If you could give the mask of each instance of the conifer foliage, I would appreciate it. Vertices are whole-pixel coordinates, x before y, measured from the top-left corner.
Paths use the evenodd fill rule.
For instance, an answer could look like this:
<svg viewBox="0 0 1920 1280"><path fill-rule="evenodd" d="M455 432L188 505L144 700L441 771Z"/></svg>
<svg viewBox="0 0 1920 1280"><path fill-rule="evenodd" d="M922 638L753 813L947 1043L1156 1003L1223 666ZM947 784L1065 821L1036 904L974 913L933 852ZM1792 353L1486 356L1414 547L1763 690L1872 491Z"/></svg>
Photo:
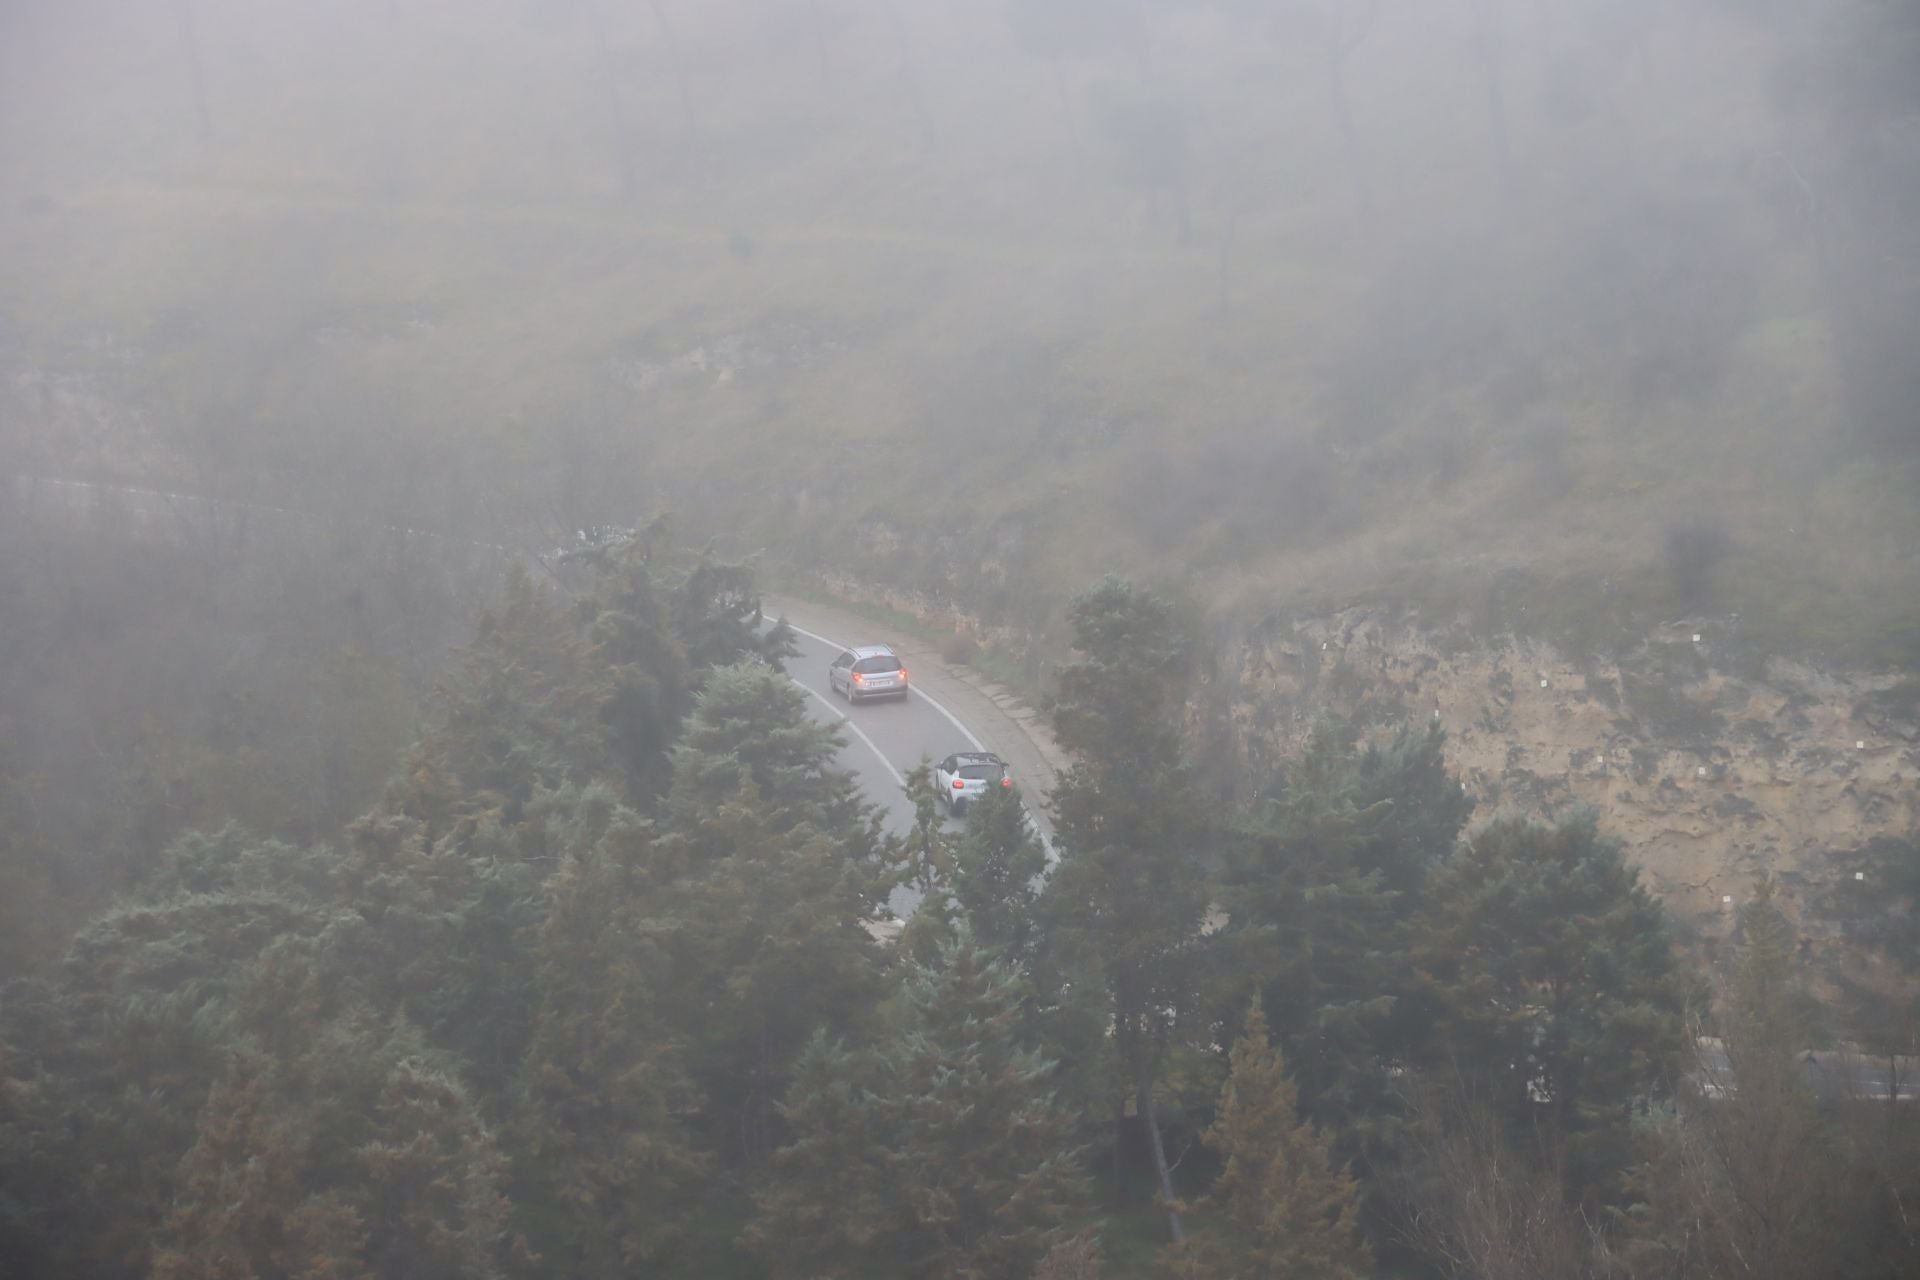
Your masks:
<svg viewBox="0 0 1920 1280"><path fill-rule="evenodd" d="M1090 1198L1071 1138L1070 1118L1048 1089L1054 1065L1017 1041L1024 983L1005 962L975 941L963 922L933 963L908 966L903 1021L878 1048L862 1052L816 1040L806 1051L783 1109L794 1139L776 1155L753 1235L776 1277L893 1276L985 1279L1028 1274L1086 1213Z"/></svg>
<svg viewBox="0 0 1920 1280"><path fill-rule="evenodd" d="M1043 910L1058 966L1083 973L1106 990L1118 1071L1145 1121L1162 1198L1171 1205L1173 1195L1153 1095L1180 1011L1193 1008L1195 946L1207 904L1206 831L1188 771L1179 724L1187 650L1172 609L1152 594L1109 577L1075 598L1070 612L1079 660L1062 670L1052 710L1058 738L1077 758L1053 794L1060 859L1047 886ZM1178 1213L1168 1211L1173 1238L1180 1236Z"/></svg>
<svg viewBox="0 0 1920 1280"><path fill-rule="evenodd" d="M959 907L981 942L997 946L1016 959L1029 958L1037 942L1037 886L1046 867L1046 854L1029 826L1024 795L1018 787L992 788L969 806L967 828L954 853L952 888Z"/></svg>
<svg viewBox="0 0 1920 1280"><path fill-rule="evenodd" d="M691 1069L711 1103L703 1115L709 1144L736 1160L760 1161L782 1138L775 1103L802 1048L819 1029L846 1036L863 1028L880 996L880 962L865 923L884 903L889 884L882 865L877 817L862 800L850 775L832 763L841 741L836 731L807 717L799 689L762 664L745 663L712 671L675 750L664 833L654 853L672 901L672 1000L678 1025L687 1029Z"/></svg>
<svg viewBox="0 0 1920 1280"><path fill-rule="evenodd" d="M1370 1274L1371 1259L1358 1231L1358 1189L1353 1177L1332 1163L1329 1137L1298 1117L1296 1088L1284 1068L1280 1051L1270 1043L1264 1015L1256 1002L1230 1055L1230 1073L1221 1092L1216 1118L1202 1139L1221 1159L1222 1171L1195 1211L1210 1227L1175 1249L1176 1271L1183 1275L1231 1280L1282 1276L1304 1280L1360 1280Z"/></svg>
<svg viewBox="0 0 1920 1280"><path fill-rule="evenodd" d="M1433 1024L1428 1060L1474 1078L1518 1132L1533 1132L1562 1159L1576 1188L1604 1188L1632 1159L1628 1131L1637 1101L1656 1094L1674 1077L1684 1046L1682 996L1663 912L1626 861L1620 844L1602 835L1592 813L1579 813L1551 826L1518 816L1502 816L1470 836L1433 883L1412 950Z"/></svg>

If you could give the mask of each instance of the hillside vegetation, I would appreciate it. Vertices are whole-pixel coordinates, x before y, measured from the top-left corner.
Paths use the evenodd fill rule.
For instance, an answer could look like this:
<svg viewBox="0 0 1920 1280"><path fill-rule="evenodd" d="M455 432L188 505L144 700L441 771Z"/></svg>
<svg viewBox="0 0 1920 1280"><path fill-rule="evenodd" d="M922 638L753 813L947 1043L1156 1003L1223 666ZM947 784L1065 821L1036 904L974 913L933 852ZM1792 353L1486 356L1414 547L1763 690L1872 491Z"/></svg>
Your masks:
<svg viewBox="0 0 1920 1280"><path fill-rule="evenodd" d="M1072 598L1075 663L1062 672L1052 721L1075 761L1054 790L1052 868L1014 789L983 795L960 830L943 823L927 765L905 778L916 819L893 833L835 759L845 740L782 672L792 633L763 629L753 577L635 539L581 560L564 595L514 570L416 720L402 769L337 839L290 844L231 823L183 836L34 975L0 985L0 1268L7 1276L118 1280L352 1275L371 1280L662 1277L1214 1277L1252 1275L1833 1280L1912 1275L1920 1243L1905 1207L1920 1189L1920 1131L1886 1081L1911 1069L1919 945L1912 842L1861 850L1864 878L1832 877L1823 906L1882 968L1822 1007L1810 961L1763 878L1717 964L1695 964L1619 842L1589 813L1548 823L1510 812L1479 824L1441 728L1408 726L1370 741L1332 722L1247 805L1209 804L1178 714L1194 664L1172 607L1112 576ZM871 927L903 882L925 894L891 945ZM0 843L7 909L50 905Z"/></svg>
<svg viewBox="0 0 1920 1280"><path fill-rule="evenodd" d="M1113 566L1169 581L1215 610L1397 598L1444 617L1603 642L1583 614L1603 579L1619 620L1734 612L1772 647L1856 662L1909 664L1916 655L1915 369L1905 354L1920 310L1917 9L1883 0L1570 4L806 0L247 3L77 0L10 11L0 128L0 338L11 385L1 441L18 469L172 486L540 545L566 530L674 509L686 530L801 571L826 569L941 601L1057 652L1065 591Z"/></svg>

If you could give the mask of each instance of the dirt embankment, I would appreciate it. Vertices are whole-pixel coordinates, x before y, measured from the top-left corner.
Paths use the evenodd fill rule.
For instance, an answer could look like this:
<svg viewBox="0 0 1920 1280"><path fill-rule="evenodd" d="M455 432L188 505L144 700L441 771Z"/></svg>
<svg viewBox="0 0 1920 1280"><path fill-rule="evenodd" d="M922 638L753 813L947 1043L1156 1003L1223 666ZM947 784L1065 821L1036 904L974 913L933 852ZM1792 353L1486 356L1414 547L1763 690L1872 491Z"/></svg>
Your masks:
<svg viewBox="0 0 1920 1280"><path fill-rule="evenodd" d="M1480 817L1504 806L1547 815L1581 803L1596 808L1673 911L1712 933L1724 925L1761 873L1772 873L1791 891L1845 870L1835 859L1880 834L1906 835L1920 825L1920 681L1891 674L1831 672L1775 659L1750 676L1734 675L1715 663L1715 638L1708 624L1677 623L1662 628L1621 659L1577 662L1542 642L1475 644L1356 609L1330 617L1274 626L1241 642L1225 664L1213 723L1230 736L1237 766L1257 771L1294 752L1316 719L1333 712L1385 724L1408 718L1436 720L1449 731L1449 761L1482 802Z"/></svg>

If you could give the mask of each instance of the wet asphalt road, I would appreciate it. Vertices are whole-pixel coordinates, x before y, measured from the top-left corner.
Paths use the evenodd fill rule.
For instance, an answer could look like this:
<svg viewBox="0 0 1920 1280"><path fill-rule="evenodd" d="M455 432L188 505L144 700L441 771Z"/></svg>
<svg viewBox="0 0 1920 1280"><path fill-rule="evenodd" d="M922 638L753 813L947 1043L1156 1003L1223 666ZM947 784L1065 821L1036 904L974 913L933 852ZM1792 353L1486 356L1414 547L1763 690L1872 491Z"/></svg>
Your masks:
<svg viewBox="0 0 1920 1280"><path fill-rule="evenodd" d="M829 687L828 667L846 645L866 643L861 637L822 637L798 634L799 655L785 663L789 676L808 691L808 712L816 719L840 724L845 742L838 763L854 772L867 799L882 810L887 831L903 835L911 826L914 812L902 789L902 777L922 760L936 761L955 751L980 749L970 732L939 703L913 686L911 668L907 698L876 699L853 705ZM890 903L897 915L905 917L919 901L917 893L897 888Z"/></svg>

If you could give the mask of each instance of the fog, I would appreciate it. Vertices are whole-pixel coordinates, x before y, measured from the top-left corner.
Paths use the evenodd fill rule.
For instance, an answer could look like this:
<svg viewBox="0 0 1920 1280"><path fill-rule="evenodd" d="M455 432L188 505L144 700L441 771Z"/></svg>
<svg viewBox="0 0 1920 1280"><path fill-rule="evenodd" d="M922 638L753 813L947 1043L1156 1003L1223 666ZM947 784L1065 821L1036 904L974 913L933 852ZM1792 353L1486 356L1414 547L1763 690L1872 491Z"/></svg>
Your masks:
<svg viewBox="0 0 1920 1280"><path fill-rule="evenodd" d="M0 1274L102 1276L1096 1275L1294 1273L1300 1248L1340 1275L1664 1275L1913 1275L1920 1136L1850 1104L1901 1099L1916 1027L1913 747L1920 722L1920 3L1915 0L0 0ZM898 643L899 703L855 710L851 629ZM967 746L1001 750L973 822L930 767ZM1270 1169L1305 1169L1280 1228ZM762 593L818 614L769 631Z"/></svg>
<svg viewBox="0 0 1920 1280"><path fill-rule="evenodd" d="M1920 88L1911 5L1858 3L1339 3L849 0L297 2L17 0L7 7L0 95L0 354L7 376L0 440L13 476L173 493L216 504L289 555L385 529L526 552L671 512L685 540L919 598L1005 631L1032 677L1061 649L1064 594L1110 568L1184 585L1199 608L1252 618L1292 603L1394 598L1434 611L1487 608L1488 583L1517 581L1539 628L1557 626L1556 596L1603 580L1635 617L1703 610L1742 616L1774 647L1856 660L1909 656L1915 514L1908 469L1920 440L1911 334L1920 315ZM421 615L360 622L378 636L457 636L464 607L427 608L390 562L438 555L417 539L383 567L353 547L325 551L336 586L306 603L333 618L381 593Z"/></svg>
<svg viewBox="0 0 1920 1280"><path fill-rule="evenodd" d="M146 430L77 458L14 403L7 419L27 469L72 474L77 463L130 476L201 467L201 487L428 512L437 526L509 523L517 535L673 505L824 546L899 503L953 537L1000 528L1083 569L1114 553L1294 572L1279 560L1395 511L1480 525L1465 541L1494 555L1542 535L1529 468L1654 487L1669 501L1725 503L1745 485L1772 488L1845 447L1905 456L1913 443L1911 370L1895 335L1912 315L1913 71L1898 6L1604 3L764 3L81 3L9 6L4 137L8 349L16 380L105 364ZM923 545L890 571L928 589L945 585ZM1454 488L1460 475L1496 480L1482 502ZM959 483L943 454L973 454ZM1080 534L1030 528L1069 518Z"/></svg>

